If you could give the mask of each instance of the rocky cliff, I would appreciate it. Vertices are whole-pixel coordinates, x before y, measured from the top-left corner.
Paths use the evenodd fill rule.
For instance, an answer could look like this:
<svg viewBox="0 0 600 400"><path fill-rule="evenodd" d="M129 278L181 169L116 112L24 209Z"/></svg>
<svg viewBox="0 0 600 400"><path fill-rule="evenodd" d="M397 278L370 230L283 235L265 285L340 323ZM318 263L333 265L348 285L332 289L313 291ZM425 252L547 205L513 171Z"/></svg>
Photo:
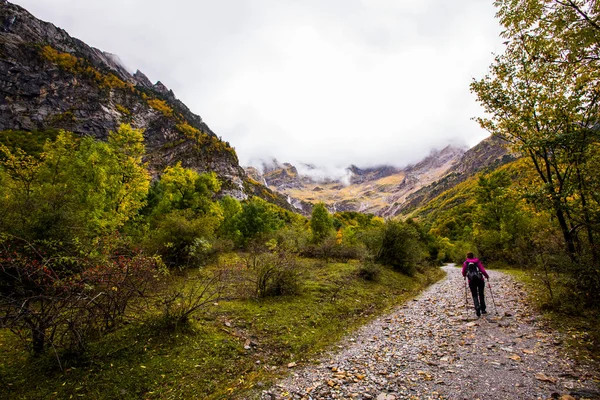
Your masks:
<svg viewBox="0 0 600 400"><path fill-rule="evenodd" d="M415 191L409 195L402 201L391 204L382 214L388 216L393 216L401 214L405 215L425 204L439 195L443 192L455 186L480 172L494 170L500 166L516 159L516 155L510 152L505 141L497 137L492 136L485 139L475 146L464 153L447 171L441 178Z"/></svg>
<svg viewBox="0 0 600 400"><path fill-rule="evenodd" d="M191 112L173 93L160 82L153 85L141 71L131 74L119 64L118 57L89 46L52 24L39 20L19 6L0 0L0 130L44 131L50 129L65 129L80 135L86 135L105 140L109 131L114 130L122 123L130 123L134 128L143 128L147 153L145 158L152 173L156 176L167 166L179 162L184 166L201 172L215 171L223 181L224 193L240 198L246 197L244 185L246 178L233 148L214 134L199 116Z"/></svg>

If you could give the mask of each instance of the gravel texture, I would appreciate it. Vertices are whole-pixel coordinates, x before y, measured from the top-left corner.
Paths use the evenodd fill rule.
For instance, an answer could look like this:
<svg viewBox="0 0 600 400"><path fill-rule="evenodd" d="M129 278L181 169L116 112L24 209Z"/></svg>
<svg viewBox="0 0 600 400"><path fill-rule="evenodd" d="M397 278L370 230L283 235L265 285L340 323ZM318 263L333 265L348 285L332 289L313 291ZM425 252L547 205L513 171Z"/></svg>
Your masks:
<svg viewBox="0 0 600 400"><path fill-rule="evenodd" d="M465 286L459 267L445 266L447 277L429 288L418 298L400 307L390 314L374 321L343 340L334 352L324 355L317 364L300 367L291 364L289 377L260 394L260 399L373 399L382 400L405 399L600 399L597 370L578 366L561 351L561 337L543 324L526 304L522 287L508 276L491 270L490 280L497 311L488 286L485 291L489 314L476 318L469 292L468 309L465 304Z"/></svg>

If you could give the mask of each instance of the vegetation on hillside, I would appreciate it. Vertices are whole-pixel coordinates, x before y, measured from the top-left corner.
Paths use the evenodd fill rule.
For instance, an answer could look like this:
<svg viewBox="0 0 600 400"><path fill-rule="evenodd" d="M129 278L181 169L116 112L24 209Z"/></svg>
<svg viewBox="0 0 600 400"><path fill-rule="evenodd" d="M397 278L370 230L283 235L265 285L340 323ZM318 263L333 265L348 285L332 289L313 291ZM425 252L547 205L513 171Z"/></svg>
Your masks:
<svg viewBox="0 0 600 400"><path fill-rule="evenodd" d="M9 397L47 397L53 393L106 397L219 396L250 388L256 380L270 379L275 371L254 362L278 365L293 361L304 361L368 317L400 301L440 276L439 270L427 268L436 263L435 240L413 222L386 222L373 216L356 213L330 214L323 205L316 206L310 220L255 197L241 202L231 197L217 198L221 184L214 173L200 174L177 163L164 169L159 179L152 182L142 158L145 150L142 132L124 124L104 142L62 131L30 133L2 132L0 138L0 350L5 356L0 364L0 393ZM33 373L49 377L31 385L23 385L23 377ZM252 339L261 342L260 352L253 352ZM180 357L180 352L193 355L193 361ZM87 375L94 377L95 385L88 384ZM194 382L182 387L180 379Z"/></svg>
<svg viewBox="0 0 600 400"><path fill-rule="evenodd" d="M198 152L205 155L210 161L216 154L227 153L237 161L237 155L230 145L214 135L202 131L201 127L192 126L181 109L176 109L172 103L161 97L161 94L124 81L111 72L102 71L94 66L87 60L68 53L62 52L49 45L39 47L39 55L44 62L53 64L70 74L93 83L99 89L104 92L118 90L132 95L147 104L148 108L158 113L171 124L173 129L182 134L182 140L188 139L193 141ZM69 120L76 117L69 111L52 117L53 126L63 127L68 126L64 122L74 122ZM123 121L130 121L132 112L123 104L114 104L116 110L123 115Z"/></svg>
<svg viewBox="0 0 600 400"><path fill-rule="evenodd" d="M536 226L535 232L539 234L550 229L558 229L563 243L541 254L565 255L568 259L557 263L557 267L572 275L574 288L587 305L597 305L600 291L600 248L598 243L600 230L600 203L598 181L595 176L600 160L600 138L598 131L600 66L597 56L597 49L600 42L600 28L596 23L599 11L594 1L583 0L566 2L556 1L538 1L517 2L497 1L499 20L505 29L502 35L506 40L506 51L491 65L489 75L472 83L472 89L490 116L479 120L483 127L512 143L514 149L527 157L535 173L535 178L524 194L535 210L552 216L553 221L543 226ZM543 243L552 243L551 237L545 237ZM540 262L545 265L552 264L547 258Z"/></svg>

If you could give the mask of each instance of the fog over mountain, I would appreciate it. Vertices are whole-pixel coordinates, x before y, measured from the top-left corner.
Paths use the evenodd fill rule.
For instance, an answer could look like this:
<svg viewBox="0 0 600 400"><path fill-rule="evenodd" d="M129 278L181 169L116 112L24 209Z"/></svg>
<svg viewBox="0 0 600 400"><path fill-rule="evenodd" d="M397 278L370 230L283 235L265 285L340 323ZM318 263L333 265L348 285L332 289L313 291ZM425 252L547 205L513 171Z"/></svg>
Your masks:
<svg viewBox="0 0 600 400"><path fill-rule="evenodd" d="M167 2L155 0L15 0L39 18L50 21L91 45L115 54L123 65L132 72L139 68L154 82L159 79L207 123L215 132L234 146L243 165L251 164L253 160L275 157L295 164L312 163L338 171L353 163L362 167L385 164L402 166L422 160L434 148L440 149L449 144L472 146L488 135L470 118L483 113L468 90L471 77L483 75L493 58L490 49L502 50L492 2L473 0L446 1L442 0L356 0L302 1L232 0L223 2L182 0Z"/></svg>

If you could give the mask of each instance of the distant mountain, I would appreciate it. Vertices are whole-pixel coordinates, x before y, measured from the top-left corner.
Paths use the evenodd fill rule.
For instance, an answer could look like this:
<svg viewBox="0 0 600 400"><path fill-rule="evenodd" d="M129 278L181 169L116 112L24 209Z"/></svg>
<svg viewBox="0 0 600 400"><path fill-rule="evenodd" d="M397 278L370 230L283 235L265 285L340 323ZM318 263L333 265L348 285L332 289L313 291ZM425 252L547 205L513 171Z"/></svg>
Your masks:
<svg viewBox="0 0 600 400"><path fill-rule="evenodd" d="M153 175L157 176L167 166L180 162L185 167L201 172L214 171L223 182L222 195L230 195L241 199L253 194L289 208L286 198L248 179L239 164L236 153L229 143L221 140L198 115L194 114L162 82L152 83L141 71L131 74L121 65L117 56L89 46L50 23L39 20L24 9L5 0L0 0L0 135L7 130L44 132L61 129L103 140L123 122L144 130L146 153L145 158Z"/></svg>
<svg viewBox="0 0 600 400"><path fill-rule="evenodd" d="M420 188L409 195L404 199L391 205L382 215L393 216L401 214L406 215L412 211L424 205L442 193L465 181L476 174L483 171L490 171L510 162L516 160L516 156L508 150L506 142L499 138L491 136L485 139L475 146L464 153L457 162L453 164L441 178L427 185Z"/></svg>
<svg viewBox="0 0 600 400"><path fill-rule="evenodd" d="M303 213L309 213L314 203L324 202L332 212L341 211L356 211L381 215L392 215L391 205L402 203L411 194L441 178L456 164L467 150L463 148L449 146L441 150L434 151L419 163L403 168L386 165L368 168L362 168L352 165L332 177L315 166L305 164L297 166L287 163L281 163L274 159L263 162L260 168L246 167L246 174L256 181L261 182L276 191L288 196L288 201Z"/></svg>

